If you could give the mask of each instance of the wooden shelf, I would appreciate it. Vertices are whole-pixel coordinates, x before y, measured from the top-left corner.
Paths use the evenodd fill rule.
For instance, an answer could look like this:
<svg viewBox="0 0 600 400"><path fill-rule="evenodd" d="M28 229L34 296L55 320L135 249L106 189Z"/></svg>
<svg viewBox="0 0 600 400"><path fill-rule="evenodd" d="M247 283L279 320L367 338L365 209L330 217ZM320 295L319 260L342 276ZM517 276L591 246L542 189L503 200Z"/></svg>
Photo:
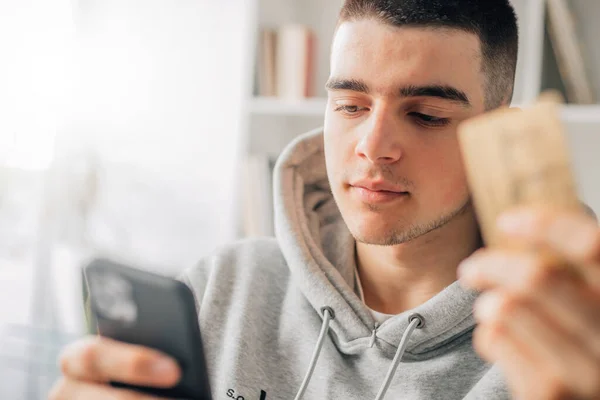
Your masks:
<svg viewBox="0 0 600 400"><path fill-rule="evenodd" d="M256 97L251 99L249 109L252 114L275 115L304 116L312 116L317 117L324 116L327 100L324 98L309 98L301 100L291 100L274 97Z"/></svg>
<svg viewBox="0 0 600 400"><path fill-rule="evenodd" d="M562 117L564 121L572 122L587 123L591 123L600 124L600 104L596 104L594 105L567 105L563 106L562 113Z"/></svg>

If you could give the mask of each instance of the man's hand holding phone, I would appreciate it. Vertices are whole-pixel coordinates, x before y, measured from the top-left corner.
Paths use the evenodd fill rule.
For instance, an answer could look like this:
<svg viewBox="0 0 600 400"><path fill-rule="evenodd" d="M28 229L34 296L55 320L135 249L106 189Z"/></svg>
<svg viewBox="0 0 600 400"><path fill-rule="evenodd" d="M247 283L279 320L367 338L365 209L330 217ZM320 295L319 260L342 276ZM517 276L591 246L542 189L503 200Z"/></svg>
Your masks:
<svg viewBox="0 0 600 400"><path fill-rule="evenodd" d="M113 262L106 259L95 259L85 267L86 281L90 290L90 310L100 335L83 339L66 348L60 361L64 377L53 389L50 400L64 399L120 399L135 400L165 398L211 400L211 395L194 297L188 286L176 280Z"/></svg>
<svg viewBox="0 0 600 400"><path fill-rule="evenodd" d="M64 377L56 383L49 396L50 400L84 399L89 400L126 400L149 400L157 398L135 391L113 387L108 382L115 381L122 382L134 385L162 388L171 388L179 382L181 372L176 362L171 358L155 350L145 347L120 342L97 336L91 336L80 340L67 347L61 356L60 363Z"/></svg>

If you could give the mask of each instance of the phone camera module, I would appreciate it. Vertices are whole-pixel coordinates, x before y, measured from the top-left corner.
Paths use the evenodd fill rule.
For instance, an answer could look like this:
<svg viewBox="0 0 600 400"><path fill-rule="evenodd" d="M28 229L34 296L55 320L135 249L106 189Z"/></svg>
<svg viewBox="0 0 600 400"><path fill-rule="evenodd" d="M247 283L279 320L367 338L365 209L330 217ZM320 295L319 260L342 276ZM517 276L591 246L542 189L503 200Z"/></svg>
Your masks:
<svg viewBox="0 0 600 400"><path fill-rule="evenodd" d="M131 324L135 322L137 318L137 306L133 298L133 289L131 284L123 277L115 273L107 272L97 272L88 277L91 291L91 298L98 312L105 318L127 324Z"/></svg>

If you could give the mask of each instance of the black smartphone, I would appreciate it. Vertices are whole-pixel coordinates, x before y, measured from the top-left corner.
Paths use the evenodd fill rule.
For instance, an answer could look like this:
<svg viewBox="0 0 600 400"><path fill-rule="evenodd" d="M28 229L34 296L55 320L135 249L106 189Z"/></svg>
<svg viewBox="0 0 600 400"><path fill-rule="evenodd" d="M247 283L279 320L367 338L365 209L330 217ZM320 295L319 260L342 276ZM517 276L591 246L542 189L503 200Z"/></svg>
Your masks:
<svg viewBox="0 0 600 400"><path fill-rule="evenodd" d="M90 308L99 335L120 341L152 348L160 351L174 358L180 365L183 377L175 387L167 389L135 386L117 382L110 382L115 386L140 391L155 396L175 399L210 400L211 396L206 365L193 292L182 282L105 259L95 259L85 267L84 272L89 294Z"/></svg>

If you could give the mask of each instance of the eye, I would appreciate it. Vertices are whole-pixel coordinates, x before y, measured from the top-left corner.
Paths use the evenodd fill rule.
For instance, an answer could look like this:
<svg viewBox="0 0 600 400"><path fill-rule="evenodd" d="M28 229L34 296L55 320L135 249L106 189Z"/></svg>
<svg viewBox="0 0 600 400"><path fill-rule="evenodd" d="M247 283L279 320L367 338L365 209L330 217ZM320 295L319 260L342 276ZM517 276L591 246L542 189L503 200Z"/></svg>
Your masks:
<svg viewBox="0 0 600 400"><path fill-rule="evenodd" d="M356 115L360 112L365 110L367 108L357 106L355 105L342 105L337 107L333 110L336 112L340 112L345 115L352 116Z"/></svg>
<svg viewBox="0 0 600 400"><path fill-rule="evenodd" d="M414 112L408 114L416 119L418 123L427 126L436 127L447 126L450 122L450 118L441 118L425 114Z"/></svg>

